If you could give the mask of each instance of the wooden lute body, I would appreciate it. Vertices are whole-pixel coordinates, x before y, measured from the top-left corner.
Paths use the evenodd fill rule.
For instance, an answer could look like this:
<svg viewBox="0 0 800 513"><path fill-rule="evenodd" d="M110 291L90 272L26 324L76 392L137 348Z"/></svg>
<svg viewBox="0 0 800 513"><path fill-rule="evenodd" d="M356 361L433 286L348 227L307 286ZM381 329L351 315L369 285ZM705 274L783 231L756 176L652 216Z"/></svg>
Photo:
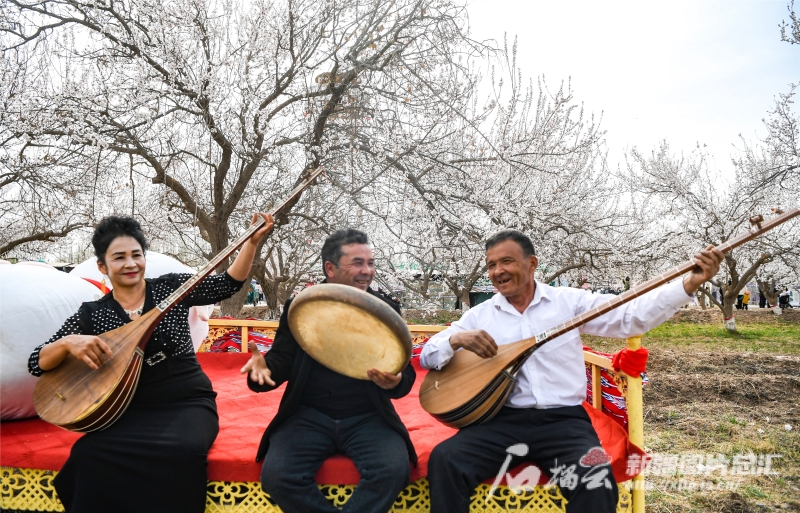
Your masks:
<svg viewBox="0 0 800 513"><path fill-rule="evenodd" d="M143 362L144 346L158 323L167 313L154 308L135 320L121 327L97 336L108 345L114 356L96 370L91 369L87 364L70 354L56 369L44 373L39 379L34 391L34 405L39 416L48 422L72 431L87 432L103 429L119 417L127 407L135 392Z"/></svg>
<svg viewBox="0 0 800 513"><path fill-rule="evenodd" d="M70 354L58 367L43 374L38 380L34 390L34 407L43 420L68 430L82 432L89 432L106 428L123 414L135 393L143 362L145 348L155 328L168 312L184 298L205 278L257 231L265 222L260 219L216 256L202 269L157 306L128 324L98 336L110 347L114 356L95 370ZM323 168L317 168L270 212L275 214L296 197L323 172Z"/></svg>
<svg viewBox="0 0 800 513"><path fill-rule="evenodd" d="M529 357L547 342L576 328L690 271L695 265L692 260L620 295L597 307L530 338L509 344L500 345L496 356L486 360L467 350L456 351L449 363L441 370L430 370L420 388L419 395L421 406L436 419L449 426L459 428L488 421L502 408L512 389L518 372ZM753 230L717 247L720 251L727 252L800 214L800 209L793 209L765 223L762 216L752 217Z"/></svg>

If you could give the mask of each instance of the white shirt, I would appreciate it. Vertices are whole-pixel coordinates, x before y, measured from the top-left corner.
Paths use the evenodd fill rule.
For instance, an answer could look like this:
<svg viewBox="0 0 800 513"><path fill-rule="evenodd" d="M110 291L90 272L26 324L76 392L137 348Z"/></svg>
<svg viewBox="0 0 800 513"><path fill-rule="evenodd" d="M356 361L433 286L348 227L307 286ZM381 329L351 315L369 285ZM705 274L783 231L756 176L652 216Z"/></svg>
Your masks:
<svg viewBox="0 0 800 513"><path fill-rule="evenodd" d="M580 333L607 337L624 338L643 334L670 318L679 308L690 301L691 297L685 291L682 280L678 279L629 302L545 344L530 357L522 367L505 406L520 408L548 408L579 405L586 399L586 378ZM448 328L431 338L424 347L420 357L421 366L428 369L440 369L450 361L454 352L450 344L450 337L459 331L481 329L489 333L498 345L508 344L537 335L558 324L604 303L616 296L599 294L567 287L552 287L537 281L534 296L529 306L521 313L500 294L468 311Z"/></svg>

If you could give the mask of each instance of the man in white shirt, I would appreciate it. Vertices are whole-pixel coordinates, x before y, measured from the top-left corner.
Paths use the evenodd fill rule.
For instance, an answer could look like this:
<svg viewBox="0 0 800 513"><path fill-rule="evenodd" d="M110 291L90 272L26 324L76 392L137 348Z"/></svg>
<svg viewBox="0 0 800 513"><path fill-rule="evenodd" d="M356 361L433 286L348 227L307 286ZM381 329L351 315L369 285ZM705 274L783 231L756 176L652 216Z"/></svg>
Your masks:
<svg viewBox="0 0 800 513"><path fill-rule="evenodd" d="M469 511L469 498L478 484L526 460L533 462L559 480L569 513L615 512L618 496L617 487L607 465L588 465L583 457L600 444L587 414L581 405L586 397L586 379L580 333L621 338L643 334L668 319L692 298L694 292L717 273L724 254L710 247L694 256L696 267L682 279L667 284L549 342L531 356L519 372L513 390L501 411L489 422L464 428L433 450L428 463L432 513L465 513ZM507 344L531 337L615 297L563 287L554 288L533 279L538 262L531 240L521 232L506 229L486 241L486 260L490 280L499 292L491 299L470 310L449 328L433 337L424 347L420 360L422 367L442 369L458 349L469 350L484 358L496 356L498 344ZM513 458L508 466L507 457Z"/></svg>

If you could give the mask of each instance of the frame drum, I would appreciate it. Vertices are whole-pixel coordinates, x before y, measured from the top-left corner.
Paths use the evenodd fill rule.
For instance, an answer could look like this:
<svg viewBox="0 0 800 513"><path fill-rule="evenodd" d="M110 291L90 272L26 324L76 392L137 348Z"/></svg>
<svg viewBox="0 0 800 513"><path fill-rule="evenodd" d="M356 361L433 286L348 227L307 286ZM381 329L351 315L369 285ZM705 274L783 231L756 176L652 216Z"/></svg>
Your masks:
<svg viewBox="0 0 800 513"><path fill-rule="evenodd" d="M357 379L368 380L367 371L371 369L397 374L409 363L412 350L412 338L406 323L392 308L381 300L354 287L338 284L320 284L305 289L294 298L290 307L288 318L290 330L301 347L315 360L338 373Z"/></svg>

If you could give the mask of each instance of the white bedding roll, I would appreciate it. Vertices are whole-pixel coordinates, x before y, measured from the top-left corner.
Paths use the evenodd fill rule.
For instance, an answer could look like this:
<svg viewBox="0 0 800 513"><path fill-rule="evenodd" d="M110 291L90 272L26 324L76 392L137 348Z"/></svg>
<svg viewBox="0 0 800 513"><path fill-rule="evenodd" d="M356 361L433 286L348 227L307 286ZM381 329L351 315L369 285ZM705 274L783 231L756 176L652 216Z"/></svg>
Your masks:
<svg viewBox="0 0 800 513"><path fill-rule="evenodd" d="M67 318L76 312L83 302L99 299L101 295L98 289L84 280L39 263L22 263L14 265L0 265L0 416L3 420L25 418L35 416L33 404L33 390L37 379L27 372L28 357L35 347L49 339L62 325Z"/></svg>

